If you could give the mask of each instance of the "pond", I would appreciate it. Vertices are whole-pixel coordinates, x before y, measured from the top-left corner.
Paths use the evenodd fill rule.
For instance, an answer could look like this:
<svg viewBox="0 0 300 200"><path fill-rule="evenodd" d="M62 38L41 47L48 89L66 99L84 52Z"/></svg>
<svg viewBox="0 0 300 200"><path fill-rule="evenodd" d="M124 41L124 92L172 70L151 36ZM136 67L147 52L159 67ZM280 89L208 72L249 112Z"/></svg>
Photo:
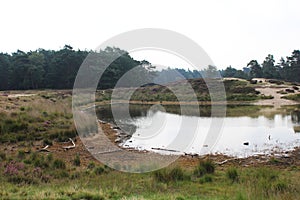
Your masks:
<svg viewBox="0 0 300 200"><path fill-rule="evenodd" d="M122 104L115 104L111 105L101 106L97 108L97 115L99 119L112 123L119 127L124 132L131 136L119 144L124 147L153 151L163 154L198 154L200 155L210 153L217 154L219 153L232 156L243 157L259 154L282 153L286 151L292 150L299 145L300 139L300 107L296 106L290 106L278 108L262 106L227 106L224 115L221 111L225 107L215 108L216 111L220 110L220 113L216 112L212 114L212 106L189 106L166 105L130 105L129 108Z"/></svg>

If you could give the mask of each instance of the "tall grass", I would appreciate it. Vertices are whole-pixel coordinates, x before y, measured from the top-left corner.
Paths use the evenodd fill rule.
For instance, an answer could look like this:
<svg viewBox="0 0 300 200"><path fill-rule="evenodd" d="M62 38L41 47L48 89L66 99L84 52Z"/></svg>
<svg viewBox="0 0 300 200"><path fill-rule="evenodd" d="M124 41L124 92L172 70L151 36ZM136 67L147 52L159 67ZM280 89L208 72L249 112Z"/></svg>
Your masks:
<svg viewBox="0 0 300 200"><path fill-rule="evenodd" d="M205 161L200 161L196 168L194 170L194 175L198 177L200 177L206 174L213 174L215 170L215 166L213 162L210 160L203 160Z"/></svg>

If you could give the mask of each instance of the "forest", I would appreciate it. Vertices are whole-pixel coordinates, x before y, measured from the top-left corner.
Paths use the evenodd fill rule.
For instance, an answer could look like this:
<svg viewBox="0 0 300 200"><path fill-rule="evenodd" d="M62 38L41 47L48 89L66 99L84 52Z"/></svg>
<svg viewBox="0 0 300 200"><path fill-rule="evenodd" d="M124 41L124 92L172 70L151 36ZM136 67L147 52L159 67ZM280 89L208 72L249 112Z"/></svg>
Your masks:
<svg viewBox="0 0 300 200"><path fill-rule="evenodd" d="M205 77L212 77L216 72L220 72L222 77L233 77L246 79L257 78L263 78L276 79L294 82L300 82L300 50L294 50L291 56L283 57L277 63L272 55L268 55L261 64L256 60L251 60L242 70L234 68L230 66L223 70L219 70L214 66L207 66L203 71L178 68L170 68L158 70L147 61L138 61L132 58L128 52L115 47L107 47L106 49L98 51L79 50L75 50L69 45L65 45L61 50L51 50L39 49L34 51L24 52L20 50L10 54L6 53L0 53L0 90L18 90L41 89L72 89L78 70L85 59L88 55L95 58L93 65L97 74L97 67L101 66L101 61L109 59L113 56L118 58L113 62L109 66L103 73L98 85L98 89L104 89L113 88L119 79L128 71L136 67L139 67L139 75L135 77L148 82L167 83L185 78L187 79Z"/></svg>

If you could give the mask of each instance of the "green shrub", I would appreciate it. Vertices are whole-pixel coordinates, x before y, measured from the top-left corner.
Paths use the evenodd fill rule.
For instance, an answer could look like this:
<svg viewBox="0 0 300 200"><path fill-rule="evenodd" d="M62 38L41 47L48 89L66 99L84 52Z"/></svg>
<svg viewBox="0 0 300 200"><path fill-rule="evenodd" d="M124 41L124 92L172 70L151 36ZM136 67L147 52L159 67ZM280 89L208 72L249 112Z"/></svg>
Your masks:
<svg viewBox="0 0 300 200"><path fill-rule="evenodd" d="M23 159L25 158L25 151L23 150L19 150L18 153L18 158L22 160Z"/></svg>
<svg viewBox="0 0 300 200"><path fill-rule="evenodd" d="M75 173L71 174L70 179L72 179L72 180L80 178L80 175L82 175L78 172L73 172Z"/></svg>
<svg viewBox="0 0 300 200"><path fill-rule="evenodd" d="M184 179L184 174L183 170L179 167L176 167L172 169L169 174L171 180L176 181L180 181Z"/></svg>
<svg viewBox="0 0 300 200"><path fill-rule="evenodd" d="M200 177L206 174L207 173L205 168L204 167L199 165L200 166L198 166L194 169L194 173L193 174L198 177Z"/></svg>
<svg viewBox="0 0 300 200"><path fill-rule="evenodd" d="M300 94L292 94L294 95L289 95L283 96L280 98L288 99L289 100L300 101Z"/></svg>
<svg viewBox="0 0 300 200"><path fill-rule="evenodd" d="M49 163L46 161L44 156L42 155L38 156L33 160L33 165L36 167L44 168L48 168L49 167Z"/></svg>
<svg viewBox="0 0 300 200"><path fill-rule="evenodd" d="M200 178L200 183L203 183L201 184L211 182L213 181L213 178L211 174L205 174L204 176Z"/></svg>
<svg viewBox="0 0 300 200"><path fill-rule="evenodd" d="M73 164L76 166L80 166L81 163L79 154L78 153L75 157L74 161L73 159Z"/></svg>
<svg viewBox="0 0 300 200"><path fill-rule="evenodd" d="M250 101L257 100L258 98L258 96L254 94L229 94L231 95L227 95L226 99L230 101Z"/></svg>
<svg viewBox="0 0 300 200"><path fill-rule="evenodd" d="M89 169L94 169L95 167L95 163L94 162L90 162L87 167Z"/></svg>
<svg viewBox="0 0 300 200"><path fill-rule="evenodd" d="M17 174L19 175L14 175L7 178L8 182L15 184L37 184L38 182L37 180L29 176L26 176L22 174Z"/></svg>
<svg viewBox="0 0 300 200"><path fill-rule="evenodd" d="M99 166L100 167L96 167L94 170L94 172L96 175L100 175L104 173L105 171L105 169L103 167Z"/></svg>
<svg viewBox="0 0 300 200"><path fill-rule="evenodd" d="M183 170L179 167L176 167L170 170L164 169L159 170L154 172L154 177L156 181L161 182L165 182L165 183L173 181L182 181L184 178L184 174Z"/></svg>
<svg viewBox="0 0 300 200"><path fill-rule="evenodd" d="M213 162L210 160L207 160L199 162L198 166L196 167L194 171L194 175L197 175L195 176L200 177L206 174L213 174L215 170L215 166Z"/></svg>
<svg viewBox="0 0 300 200"><path fill-rule="evenodd" d="M69 178L69 174L66 170L62 169L61 170L57 170L53 172L54 177L58 179Z"/></svg>
<svg viewBox="0 0 300 200"><path fill-rule="evenodd" d="M47 160L49 163L53 161L53 155L52 154L48 154L47 156Z"/></svg>
<svg viewBox="0 0 300 200"><path fill-rule="evenodd" d="M238 174L237 170L234 168L229 168L226 173L227 178L228 178L233 182L237 182L239 177Z"/></svg>
<svg viewBox="0 0 300 200"><path fill-rule="evenodd" d="M0 161L5 161L6 159L6 154L4 152L0 152Z"/></svg>
<svg viewBox="0 0 300 200"><path fill-rule="evenodd" d="M267 95L260 95L260 98L263 99L274 99L274 96L270 95L265 96Z"/></svg>
<svg viewBox="0 0 300 200"><path fill-rule="evenodd" d="M44 139L43 142L44 147L45 146L49 145L53 145L52 141L48 140L49 139Z"/></svg>
<svg viewBox="0 0 300 200"><path fill-rule="evenodd" d="M65 169L66 167L65 162L59 159L55 159L52 166L54 169Z"/></svg>
<svg viewBox="0 0 300 200"><path fill-rule="evenodd" d="M278 181L278 182L274 184L274 190L277 192L285 192L283 191L287 190L288 187L286 182L280 181Z"/></svg>
<svg viewBox="0 0 300 200"><path fill-rule="evenodd" d="M161 182L166 182L170 181L168 179L168 174L166 170L167 169L162 169L154 172L154 177L156 181Z"/></svg>

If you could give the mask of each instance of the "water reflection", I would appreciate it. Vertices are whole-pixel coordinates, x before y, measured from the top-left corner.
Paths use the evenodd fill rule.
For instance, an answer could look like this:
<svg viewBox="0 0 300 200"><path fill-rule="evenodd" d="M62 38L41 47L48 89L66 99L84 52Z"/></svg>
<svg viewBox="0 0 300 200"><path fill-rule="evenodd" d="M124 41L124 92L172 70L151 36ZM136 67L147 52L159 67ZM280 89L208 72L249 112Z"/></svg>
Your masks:
<svg viewBox="0 0 300 200"><path fill-rule="evenodd" d="M256 154L265 154L274 151L282 151L291 150L299 144L300 136L295 128L299 126L300 112L296 107L287 107L276 110L272 107L246 106L228 106L227 111L227 116L223 118L224 122L222 131L219 138L214 138L216 142L214 146L207 146L204 138L209 137L208 133L211 123L211 106L199 106L200 113L195 111L195 106L185 105L188 111L182 116L180 106L174 105L168 106L164 106L164 110L153 110L151 105L130 105L129 110L131 118L130 119L119 117L117 123L113 118L110 105L102 106L97 109L97 114L100 119L113 123L120 124L123 130L132 135L130 139L124 142L123 146L160 152L161 153L181 153L202 154L206 149L210 149L208 153L221 153L240 157L244 157ZM197 133L193 137L188 146L182 147L174 141L178 141L177 133L184 130L184 134L190 134L192 131L189 123L181 124L182 120L192 123L198 123ZM129 111L123 109L122 103L116 107L121 116Z"/></svg>
<svg viewBox="0 0 300 200"><path fill-rule="evenodd" d="M300 124L300 110L295 110L291 112L291 118L293 122L293 123L298 124Z"/></svg>

